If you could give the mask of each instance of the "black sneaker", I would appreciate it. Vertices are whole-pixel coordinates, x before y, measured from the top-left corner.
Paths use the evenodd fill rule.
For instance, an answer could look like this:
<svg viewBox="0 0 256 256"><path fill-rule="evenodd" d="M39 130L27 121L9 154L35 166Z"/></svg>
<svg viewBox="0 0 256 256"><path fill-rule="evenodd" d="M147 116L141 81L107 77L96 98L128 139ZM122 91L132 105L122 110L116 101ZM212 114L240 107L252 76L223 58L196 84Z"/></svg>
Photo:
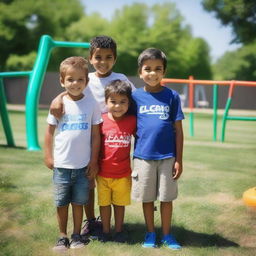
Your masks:
<svg viewBox="0 0 256 256"><path fill-rule="evenodd" d="M71 238L70 247L70 248L74 249L77 248L81 248L85 246L85 242L81 235L77 234L72 234Z"/></svg>
<svg viewBox="0 0 256 256"><path fill-rule="evenodd" d="M119 243L126 243L128 239L128 237L126 233L122 231L120 232L116 232L113 238L113 241Z"/></svg>
<svg viewBox="0 0 256 256"><path fill-rule="evenodd" d="M84 221L85 223L83 227L82 228L81 235L84 236L88 236L92 239L98 239L102 232L102 223L100 217L89 220L86 220Z"/></svg>
<svg viewBox="0 0 256 256"><path fill-rule="evenodd" d="M112 240L110 233L103 233L103 232L99 235L98 239L99 241L104 243L108 242Z"/></svg>
<svg viewBox="0 0 256 256"><path fill-rule="evenodd" d="M68 249L70 245L69 240L67 237L62 237L60 238L59 238L56 244L53 248L53 250L57 250L56 251L60 250L64 250Z"/></svg>

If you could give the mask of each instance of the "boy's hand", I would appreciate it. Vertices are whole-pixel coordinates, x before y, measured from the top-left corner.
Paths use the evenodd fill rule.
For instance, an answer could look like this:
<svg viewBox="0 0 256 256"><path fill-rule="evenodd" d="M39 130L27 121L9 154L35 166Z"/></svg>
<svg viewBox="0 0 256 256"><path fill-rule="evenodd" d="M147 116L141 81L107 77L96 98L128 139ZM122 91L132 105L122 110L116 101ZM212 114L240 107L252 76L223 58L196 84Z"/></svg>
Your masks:
<svg viewBox="0 0 256 256"><path fill-rule="evenodd" d="M175 162L173 168L173 173L172 171L173 179L176 180L180 177L180 174L181 176L183 170L182 165L182 164L176 161Z"/></svg>
<svg viewBox="0 0 256 256"><path fill-rule="evenodd" d="M44 161L46 166L50 169L52 170L54 166L53 162L54 164L53 158L49 157L45 157Z"/></svg>
<svg viewBox="0 0 256 256"><path fill-rule="evenodd" d="M51 103L50 108L50 112L54 117L55 115L55 118L59 120L63 115L64 114L63 99L62 100L63 95L61 95L57 96Z"/></svg>
<svg viewBox="0 0 256 256"><path fill-rule="evenodd" d="M98 162L91 162L93 161L89 162L86 175L87 175L88 179L91 180L95 178L99 170Z"/></svg>

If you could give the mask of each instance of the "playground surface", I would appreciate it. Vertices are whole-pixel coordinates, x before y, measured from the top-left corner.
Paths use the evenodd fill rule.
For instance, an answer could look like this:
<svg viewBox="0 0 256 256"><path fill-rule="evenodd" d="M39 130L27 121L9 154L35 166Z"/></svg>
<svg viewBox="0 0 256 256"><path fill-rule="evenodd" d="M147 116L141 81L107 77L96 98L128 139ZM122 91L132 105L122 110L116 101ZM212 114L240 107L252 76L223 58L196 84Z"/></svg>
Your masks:
<svg viewBox="0 0 256 256"><path fill-rule="evenodd" d="M195 137L188 136L188 118L183 122L185 138L184 157L184 172L179 182L179 196L174 205L173 232L178 240L183 246L182 251L172 252L166 248L146 249L141 247L145 229L141 207L139 203L133 202L131 206L127 206L126 223L126 229L130 238L128 244L120 245L116 243L102 244L98 242L92 242L84 248L75 252L70 250L64 255L104 255L108 256L121 255L130 256L139 255L156 256L160 255L201 256L221 256L225 255L240 256L255 256L256 248L256 212L245 206L242 200L242 195L245 190L255 186L256 182L255 172L256 168L255 160L256 144L255 122L229 121L227 127L226 142L212 142L212 121L211 112L209 113L195 113ZM0 228L1 232L0 255L25 256L43 256L54 255L51 250L56 240L58 233L52 195L52 172L43 165L43 151L30 152L26 150L25 122L24 109L16 107L15 110L9 110L10 118L17 148L8 148L0 125L0 147L1 165L0 180L1 184L0 193L0 206L1 211ZM47 110L40 110L38 114L39 139L40 145L42 145L46 122ZM157 208L155 220L158 235L161 235L159 212L159 203L156 203ZM71 230L71 222L69 222L69 233Z"/></svg>

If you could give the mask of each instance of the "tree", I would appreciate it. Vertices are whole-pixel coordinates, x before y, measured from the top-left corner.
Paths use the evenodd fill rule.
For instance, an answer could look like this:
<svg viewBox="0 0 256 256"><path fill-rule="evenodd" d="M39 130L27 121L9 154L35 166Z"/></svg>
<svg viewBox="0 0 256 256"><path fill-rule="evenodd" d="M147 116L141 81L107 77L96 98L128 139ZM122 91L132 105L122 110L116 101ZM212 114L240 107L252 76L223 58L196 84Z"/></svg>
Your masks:
<svg viewBox="0 0 256 256"><path fill-rule="evenodd" d="M238 42L247 43L253 42L256 38L256 0L203 0L203 6L206 10L210 12L214 12L217 18L221 21L223 25L229 25L232 27L234 35L234 42Z"/></svg>
<svg viewBox="0 0 256 256"><path fill-rule="evenodd" d="M157 4L151 7L144 4L137 3L130 6L126 6L120 10L118 10L110 24L111 28L110 35L117 40L118 48L118 53L119 57L116 66L117 71L125 73L129 75L135 75L137 72L137 60L139 53L143 51L146 48L153 47L161 49L166 53L168 60L168 68L166 76L171 77L187 77L197 68L197 78L208 77L209 79L211 75L210 68L209 50L206 42L202 39L197 39L202 43L196 47L189 27L183 24L184 20L180 13L172 3ZM201 65L200 61L192 63L191 60L199 54L201 57L205 57L203 63L206 64L203 69L200 69ZM190 47L193 43L195 47ZM187 56L188 53L190 57Z"/></svg>
<svg viewBox="0 0 256 256"><path fill-rule="evenodd" d="M149 45L150 40L148 37L148 6L140 3L136 3L130 6L125 6L121 9L116 11L110 23L109 35L115 39L117 43L118 53L118 57L117 62L115 66L115 71L122 72L128 75L137 75L137 61L138 53L148 45Z"/></svg>
<svg viewBox="0 0 256 256"><path fill-rule="evenodd" d="M0 64L0 70L6 70L6 61L12 53L12 59L15 55L19 56L28 54L32 51L36 50L38 46L39 40L42 34L48 34L55 38L61 38L65 33L66 28L73 22L79 20L83 15L83 6L81 5L79 0L39 0L35 1L31 0L8 0L0 2L0 47L1 51Z"/></svg>
<svg viewBox="0 0 256 256"><path fill-rule="evenodd" d="M216 79L226 79L249 80L256 80L256 53L255 55L256 47L256 0L203 0L203 5L205 9L211 12L214 12L217 18L225 25L229 25L233 28L234 38L233 42L239 42L243 44L238 50L225 53L216 63L213 67L214 77Z"/></svg>
<svg viewBox="0 0 256 256"><path fill-rule="evenodd" d="M193 37L189 26L184 23L184 19L173 3L158 4L151 6L141 3L136 3L125 6L117 11L110 21L103 18L97 13L87 15L82 6L79 0L39 0L35 1L31 0L6 0L0 3L0 44L2 53L0 61L1 71L5 68L16 70L18 69L22 70L32 68L34 56L39 43L39 39L42 34L48 34L52 36L54 40L69 41L88 42L92 37L103 34L111 36L116 40L118 48L118 58L114 70L129 75L137 75L137 59L139 54L145 49L151 47L159 48L166 53L168 60L168 68L166 76L179 78L193 75L197 78L211 78L210 66L209 49L207 43L202 39ZM71 55L78 55L87 56L89 52L84 49L72 48L57 48L53 50L48 69L49 70L57 70L60 62L64 58Z"/></svg>
<svg viewBox="0 0 256 256"><path fill-rule="evenodd" d="M245 46L235 51L225 53L217 62L213 67L214 78L220 80L243 80L256 81L256 44L252 43Z"/></svg>

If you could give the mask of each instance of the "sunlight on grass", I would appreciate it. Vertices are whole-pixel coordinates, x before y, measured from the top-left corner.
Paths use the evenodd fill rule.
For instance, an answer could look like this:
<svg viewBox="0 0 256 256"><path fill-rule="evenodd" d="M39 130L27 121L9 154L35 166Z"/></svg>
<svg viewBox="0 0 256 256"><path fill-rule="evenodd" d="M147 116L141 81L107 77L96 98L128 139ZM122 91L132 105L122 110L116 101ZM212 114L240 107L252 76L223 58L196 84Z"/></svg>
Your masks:
<svg viewBox="0 0 256 256"><path fill-rule="evenodd" d="M127 207L125 227L130 237L130 243L123 245L112 243L102 244L98 242L92 242L85 248L76 252L69 250L68 255L99 255L114 256L155 255L210 256L237 255L254 256L256 248L256 212L253 212L244 205L242 199L242 193L247 189L256 185L256 164L255 160L256 146L256 122L228 122L225 143L212 141L212 116L208 114L195 114L195 135L192 139L188 134L189 128L189 122L188 117L184 122L185 143L184 152L184 172L179 182L179 197L174 203L173 226L173 232L183 246L182 251L172 253L167 248L147 249L140 248L145 232L141 203L133 202L131 206ZM1 157L0 190L0 200L1 214L0 225L1 237L0 254L14 256L43 256L54 255L51 250L58 235L57 223L52 195L52 172L43 165L43 152L30 152L26 150L25 123L24 112L10 112L10 118L12 125L16 148L7 147L2 127L0 125L0 153ZM47 111L40 111L38 123L40 144L42 145L45 127ZM156 229L159 239L161 234L160 222L159 202L157 202L155 216ZM219 117L218 133L220 137L221 120ZM70 234L72 227L71 220L68 227Z"/></svg>

